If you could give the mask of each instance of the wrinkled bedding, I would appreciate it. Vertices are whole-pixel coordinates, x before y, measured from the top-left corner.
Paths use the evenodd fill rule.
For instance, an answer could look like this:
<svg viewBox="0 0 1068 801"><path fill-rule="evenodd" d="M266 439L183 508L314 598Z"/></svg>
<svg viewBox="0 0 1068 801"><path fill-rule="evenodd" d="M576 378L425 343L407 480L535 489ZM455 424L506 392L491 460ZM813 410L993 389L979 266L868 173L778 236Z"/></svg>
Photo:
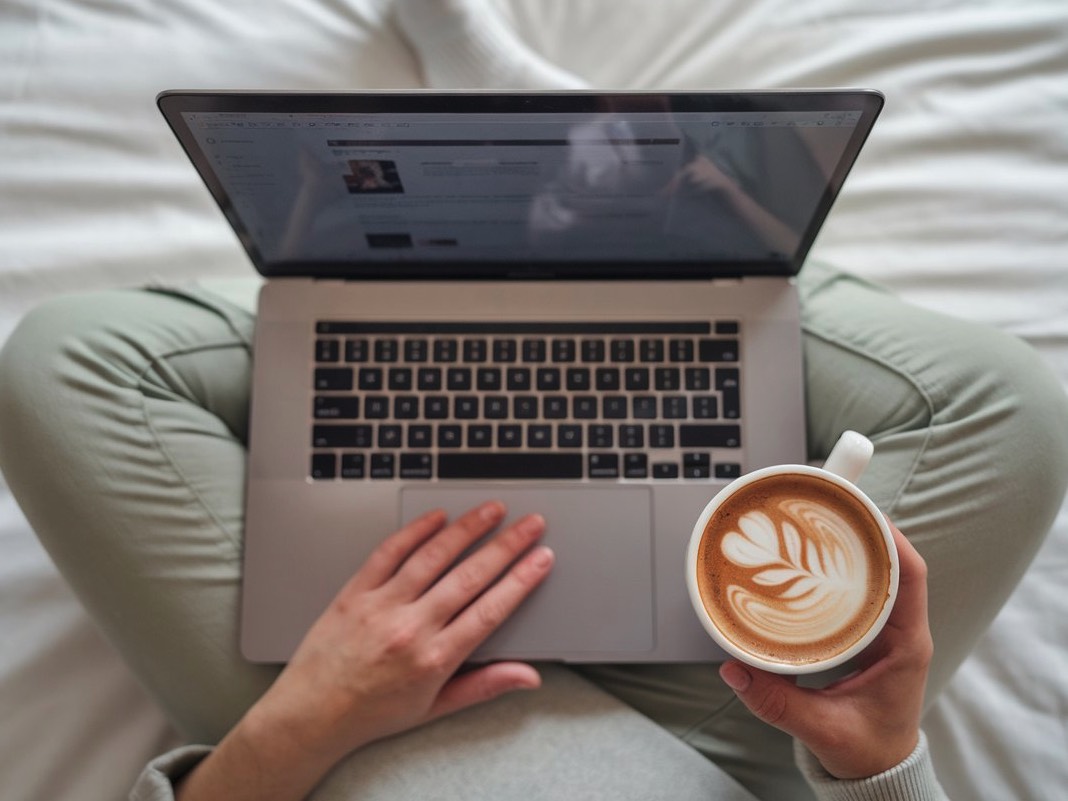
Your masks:
<svg viewBox="0 0 1068 801"><path fill-rule="evenodd" d="M536 51L601 88L871 86L887 94L887 106L812 255L884 283L916 303L997 326L1027 339L1068 384L1068 7L1058 0L902 0L883 14L861 0L657 1L654 15L641 0L497 0L507 20ZM205 0L8 0L0 6L0 342L32 303L60 292L198 278L241 278L252 273L243 253L154 108L154 95L164 88L330 89L416 87L423 83L418 64L391 17L388 0L236 0L222 4ZM145 761L176 740L163 718L70 595L0 481L0 767L4 799L96 800L122 797ZM1020 587L925 722L942 784L957 799L1058 799L1068 790L1068 511L1064 511Z"/></svg>

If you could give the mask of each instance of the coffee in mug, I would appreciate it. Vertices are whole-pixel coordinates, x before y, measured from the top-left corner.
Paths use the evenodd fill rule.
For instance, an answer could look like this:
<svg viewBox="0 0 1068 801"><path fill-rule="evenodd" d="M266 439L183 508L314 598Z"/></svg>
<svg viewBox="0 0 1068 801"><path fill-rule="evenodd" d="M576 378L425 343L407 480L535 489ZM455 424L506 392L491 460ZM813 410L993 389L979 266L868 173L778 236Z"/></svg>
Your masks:
<svg viewBox="0 0 1068 801"><path fill-rule="evenodd" d="M881 629L896 597L898 572L897 554L889 527L879 510L853 483L871 456L871 443L856 432L847 432L822 469L803 465L785 465L762 469L735 480L710 502L694 529L686 575L694 608L706 629L728 653L764 669L790 673L810 672L836 666L862 650Z"/></svg>

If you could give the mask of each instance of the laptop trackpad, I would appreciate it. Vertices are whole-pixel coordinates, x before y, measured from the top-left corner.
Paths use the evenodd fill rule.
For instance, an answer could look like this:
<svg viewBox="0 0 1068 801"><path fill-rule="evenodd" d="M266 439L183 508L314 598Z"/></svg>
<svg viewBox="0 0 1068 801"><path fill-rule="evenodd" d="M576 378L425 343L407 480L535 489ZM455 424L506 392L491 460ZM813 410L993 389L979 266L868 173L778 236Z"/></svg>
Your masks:
<svg viewBox="0 0 1068 801"><path fill-rule="evenodd" d="M531 512L541 513L548 524L542 541L554 550L557 559L549 577L475 654L474 659L515 658L537 659L600 660L615 654L648 652L654 647L651 492L645 487L586 487L564 488L410 487L402 489L401 518L406 521L429 509L444 508L452 517L493 497L507 504L509 521Z"/></svg>

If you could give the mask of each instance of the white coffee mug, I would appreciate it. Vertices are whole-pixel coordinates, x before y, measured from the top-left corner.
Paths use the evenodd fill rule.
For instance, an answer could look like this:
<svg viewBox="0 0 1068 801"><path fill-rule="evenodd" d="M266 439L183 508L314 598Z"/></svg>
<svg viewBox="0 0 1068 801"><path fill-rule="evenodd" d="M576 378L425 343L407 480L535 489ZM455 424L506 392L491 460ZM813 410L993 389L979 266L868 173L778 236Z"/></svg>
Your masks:
<svg viewBox="0 0 1068 801"><path fill-rule="evenodd" d="M753 666L773 672L787 674L813 673L839 666L858 654L872 642L882 629L897 597L900 569L899 558L892 534L886 519L869 497L854 484L866 467L874 450L871 441L856 432L847 431L840 438L822 468L805 465L777 465L753 471L731 482L708 503L694 525L687 554L686 579L691 603L702 625L719 646L729 654ZM890 568L888 591L879 615L865 632L849 646L822 658L806 661L773 660L744 649L719 628L705 606L698 582L699 553L709 521L725 502L740 490L760 480L777 475L805 475L821 478L839 487L862 504L874 520L882 536Z"/></svg>

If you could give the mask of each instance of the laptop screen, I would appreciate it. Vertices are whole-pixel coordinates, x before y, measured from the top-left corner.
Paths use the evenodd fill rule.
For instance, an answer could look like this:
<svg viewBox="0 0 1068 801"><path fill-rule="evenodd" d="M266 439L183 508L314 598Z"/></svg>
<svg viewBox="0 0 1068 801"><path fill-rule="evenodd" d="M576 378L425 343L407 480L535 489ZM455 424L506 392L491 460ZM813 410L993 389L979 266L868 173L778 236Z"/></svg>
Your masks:
<svg viewBox="0 0 1068 801"><path fill-rule="evenodd" d="M874 92L785 92L730 94L402 94L286 95L163 93L159 105L260 272L267 276L375 277L678 277L795 274L878 113L882 98Z"/></svg>

